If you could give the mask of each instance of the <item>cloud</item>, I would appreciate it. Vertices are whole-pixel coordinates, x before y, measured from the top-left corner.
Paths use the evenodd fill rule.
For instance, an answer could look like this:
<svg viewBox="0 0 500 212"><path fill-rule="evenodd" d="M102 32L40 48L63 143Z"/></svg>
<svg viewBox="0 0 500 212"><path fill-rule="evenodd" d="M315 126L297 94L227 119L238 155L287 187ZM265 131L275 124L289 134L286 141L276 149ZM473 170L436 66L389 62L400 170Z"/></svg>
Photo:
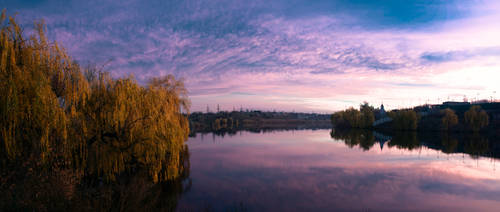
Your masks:
<svg viewBox="0 0 500 212"><path fill-rule="evenodd" d="M425 62L432 62L437 63L454 61L467 60L474 59L475 57L500 56L500 47L487 47L485 48L473 49L456 51L440 52L425 52L419 57Z"/></svg>
<svg viewBox="0 0 500 212"><path fill-rule="evenodd" d="M431 84L427 84L411 83L395 83L394 85L406 87L432 87L435 85Z"/></svg>
<svg viewBox="0 0 500 212"><path fill-rule="evenodd" d="M478 89L499 90L498 86L491 84L473 84L468 73L486 70L497 65L495 58L500 52L500 31L494 29L492 20L498 20L493 12L479 13L493 7L467 7L474 2L440 1L416 1L403 3L393 0L382 3L370 1L272 1L150 1L127 0L119 3L112 1L68 1L49 0L35 3L4 2L8 10L19 12L21 21L29 29L33 19L46 19L49 37L58 41L81 63L109 64L104 68L110 71L114 77L133 75L141 83L146 83L149 78L169 74L184 78L193 101L193 110L204 110L205 106L220 101L238 105L250 97L246 95L230 95L235 92L256 94L251 97L263 100L259 103L268 108L293 108L294 103L307 101L310 105L301 104L297 110L319 109L329 111L357 105L364 100L375 102L385 99L391 99L392 105L398 105L412 97L400 93L405 92L418 96L445 96L449 93L476 93ZM479 88L473 91L465 91L472 87ZM436 87L447 88L435 92ZM446 81L453 78L457 83Z"/></svg>
<svg viewBox="0 0 500 212"><path fill-rule="evenodd" d="M244 92L232 92L231 95L240 95L251 96L256 95L256 94Z"/></svg>
<svg viewBox="0 0 500 212"><path fill-rule="evenodd" d="M334 69L325 69L321 70L317 70L311 71L308 73L315 74L341 74L345 72L341 71L338 71Z"/></svg>

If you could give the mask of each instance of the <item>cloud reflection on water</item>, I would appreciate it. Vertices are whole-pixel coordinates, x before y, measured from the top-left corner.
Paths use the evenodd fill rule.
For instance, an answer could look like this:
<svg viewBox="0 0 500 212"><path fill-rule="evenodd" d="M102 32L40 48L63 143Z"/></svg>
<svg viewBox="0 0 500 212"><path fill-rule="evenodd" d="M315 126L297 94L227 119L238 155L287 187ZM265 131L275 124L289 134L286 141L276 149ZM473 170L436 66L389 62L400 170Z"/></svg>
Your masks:
<svg viewBox="0 0 500 212"><path fill-rule="evenodd" d="M474 159L460 154L446 154L425 147L409 150L387 147L382 150L376 146L367 151L357 148L349 148L341 141L330 139L328 130L310 131L276 132L267 134L244 133L240 136L226 137L215 137L214 141L205 138L202 142L200 135L188 142L191 153L193 188L181 199L180 209L208 205L217 210L223 210L234 205L242 205L249 210L262 211L308 211L335 210L346 211L359 210L384 211L493 211L500 206L500 173L497 172L491 159L485 158Z"/></svg>

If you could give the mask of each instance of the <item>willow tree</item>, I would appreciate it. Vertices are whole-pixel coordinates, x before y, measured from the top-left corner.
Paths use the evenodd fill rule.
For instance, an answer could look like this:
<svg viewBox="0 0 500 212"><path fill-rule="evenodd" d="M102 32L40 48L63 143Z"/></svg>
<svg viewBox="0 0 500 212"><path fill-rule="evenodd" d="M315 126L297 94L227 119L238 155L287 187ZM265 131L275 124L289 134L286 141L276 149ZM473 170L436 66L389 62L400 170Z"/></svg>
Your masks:
<svg viewBox="0 0 500 212"><path fill-rule="evenodd" d="M6 162L28 157L34 157L43 162L47 162L55 151L64 151L63 146L67 140L67 108L70 108L70 89L63 86L71 86L76 83L71 80L70 73L74 72L75 68L61 48L55 43L49 44L44 36L43 23L37 23L35 28L38 33L31 36L27 39L23 37L23 32L21 28L12 17L6 22L5 10L1 15L0 46L0 127L2 161Z"/></svg>
<svg viewBox="0 0 500 212"><path fill-rule="evenodd" d="M188 120L180 111L188 112L189 103L183 83L170 75L153 79L145 86L141 86L131 77L112 79L108 74L91 68L84 70L55 42L49 42L45 35L45 28L43 22L35 23L36 33L26 39L21 28L12 17L6 22L5 11L1 15L0 47L0 159L5 164L11 164L17 161L26 161L28 157L33 161L39 161L50 166L54 160L61 161L67 167L72 167L88 175L101 176L111 180L125 171L140 170L146 171L155 182L173 179L182 174L181 154L186 148L184 143L189 133Z"/></svg>
<svg viewBox="0 0 500 212"><path fill-rule="evenodd" d="M416 112L412 110L400 110L398 111L392 111L388 114L393 120L393 129L398 130L416 130L418 126L418 116Z"/></svg>
<svg viewBox="0 0 500 212"><path fill-rule="evenodd" d="M371 128L375 119L374 114L374 108L365 102L360 105L360 109L358 110L352 107L348 109L342 111L336 112L331 116L331 121L333 126L337 128L355 128L364 129Z"/></svg>
<svg viewBox="0 0 500 212"><path fill-rule="evenodd" d="M469 110L465 112L464 117L466 125L473 131L476 132L485 127L489 124L489 118L487 113L479 106L475 105L469 108Z"/></svg>
<svg viewBox="0 0 500 212"><path fill-rule="evenodd" d="M450 130L450 128L458 124L458 117L452 109L446 108L448 109L444 109L441 113L444 115L442 119L441 120L441 128L446 131Z"/></svg>
<svg viewBox="0 0 500 212"><path fill-rule="evenodd" d="M374 107L369 105L367 102L364 102L364 103L360 105L361 121L361 128L371 128L375 120L374 111Z"/></svg>

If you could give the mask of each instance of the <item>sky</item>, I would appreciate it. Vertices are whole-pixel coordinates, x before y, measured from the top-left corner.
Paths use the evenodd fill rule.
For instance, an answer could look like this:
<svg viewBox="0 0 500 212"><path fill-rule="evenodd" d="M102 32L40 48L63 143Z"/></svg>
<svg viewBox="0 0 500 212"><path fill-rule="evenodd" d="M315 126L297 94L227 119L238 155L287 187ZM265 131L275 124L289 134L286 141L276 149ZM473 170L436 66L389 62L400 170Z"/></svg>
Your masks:
<svg viewBox="0 0 500 212"><path fill-rule="evenodd" d="M146 84L150 78L171 74L184 80L192 103L191 111L215 111L218 104L223 111L244 108L264 110L312 112L328 113L348 108L366 101L377 107L382 103L389 109L413 106L428 103L484 99L500 99L500 25L500 2L492 0L417 0L413 1L391 0L303 0L272 1L224 0L147 1L133 0L113 1L41 0L0 0L0 8L6 8L9 15L17 14L17 19L29 33L34 20L45 20L49 38L61 44L73 58L82 64L95 64L103 67L115 77L134 76L140 84Z"/></svg>

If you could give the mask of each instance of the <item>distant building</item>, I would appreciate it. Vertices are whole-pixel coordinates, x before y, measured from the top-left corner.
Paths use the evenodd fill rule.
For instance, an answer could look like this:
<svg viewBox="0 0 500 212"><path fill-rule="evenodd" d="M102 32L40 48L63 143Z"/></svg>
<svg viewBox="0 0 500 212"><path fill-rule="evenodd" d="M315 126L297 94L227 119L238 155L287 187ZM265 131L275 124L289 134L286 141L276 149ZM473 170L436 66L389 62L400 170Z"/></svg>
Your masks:
<svg viewBox="0 0 500 212"><path fill-rule="evenodd" d="M476 100L478 101L474 101L473 104L485 104L490 102L487 100Z"/></svg>
<svg viewBox="0 0 500 212"><path fill-rule="evenodd" d="M385 114L386 112L383 104L381 104L380 110L380 114Z"/></svg>
<svg viewBox="0 0 500 212"><path fill-rule="evenodd" d="M374 110L375 120L377 120L387 117L387 113L385 109L383 104L381 104L380 108L378 108Z"/></svg>
<svg viewBox="0 0 500 212"><path fill-rule="evenodd" d="M447 102L443 102L442 105L447 106L455 106L466 105L470 105L470 103L468 102L463 102L449 101L445 101Z"/></svg>

